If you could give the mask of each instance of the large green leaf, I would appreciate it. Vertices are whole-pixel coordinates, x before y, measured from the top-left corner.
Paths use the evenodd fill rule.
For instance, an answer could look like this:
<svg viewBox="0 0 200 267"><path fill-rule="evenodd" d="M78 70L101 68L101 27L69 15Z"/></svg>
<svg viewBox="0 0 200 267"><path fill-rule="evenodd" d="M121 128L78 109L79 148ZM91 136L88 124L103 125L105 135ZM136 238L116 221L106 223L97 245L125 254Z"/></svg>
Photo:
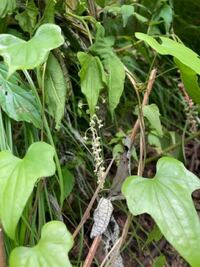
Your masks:
<svg viewBox="0 0 200 267"><path fill-rule="evenodd" d="M102 25L98 23L97 24L97 32L95 38L95 43L90 47L90 51L94 54L99 56L102 60L105 69L107 70L108 74L107 82L109 93L109 106L112 116L114 111L114 110L117 106L119 104L120 98L124 89L125 72L123 64L116 54L115 53L112 48L112 46L114 43L112 38L109 38L105 37L105 31Z"/></svg>
<svg viewBox="0 0 200 267"><path fill-rule="evenodd" d="M0 105L2 109L6 112L9 117L17 121L24 121L29 122L34 124L34 126L40 128L42 123L40 109L34 95L30 90L28 91L19 76L15 74L11 75L9 79L7 79L8 72L4 65L0 63L0 88L1 86L0 95Z"/></svg>
<svg viewBox="0 0 200 267"><path fill-rule="evenodd" d="M200 60L198 54L197 54L193 51L184 45L166 37L159 37L161 43L160 43L154 38L153 37L143 33L135 33L135 36L139 39L144 41L159 53L163 55L169 55L173 56L179 60L181 62L187 66L192 69L197 73L200 74Z"/></svg>
<svg viewBox="0 0 200 267"><path fill-rule="evenodd" d="M200 99L199 100L200 94L200 89L197 82L197 78L194 74L200 74L200 62L199 55L184 45L168 38L166 37L159 37L161 43L160 43L154 38L153 37L146 34L141 33L137 33L135 34L137 38L144 41L159 53L163 55L170 55L174 57L175 57L175 62L180 69L181 73L181 77L186 88L188 93L191 97L196 103L199 103Z"/></svg>
<svg viewBox="0 0 200 267"><path fill-rule="evenodd" d="M67 87L67 83L65 79L64 75L59 63L53 54L50 53L47 63L45 77L45 92L46 102L48 106L48 109L50 113L54 118L56 123L56 129L59 129L61 121L64 115L65 103L66 99Z"/></svg>
<svg viewBox="0 0 200 267"><path fill-rule="evenodd" d="M27 4L25 10L23 12L16 15L15 18L18 22L20 26L23 30L23 31L28 32L29 32L31 35L35 27L37 21L37 17L39 13L38 10L37 6L35 5L34 0L30 0Z"/></svg>
<svg viewBox="0 0 200 267"><path fill-rule="evenodd" d="M198 84L198 77L195 71L183 64L178 60L176 59L174 60L180 71L181 77L181 78L188 93L194 102L200 104L200 88Z"/></svg>
<svg viewBox="0 0 200 267"><path fill-rule="evenodd" d="M95 112L95 107L96 107L100 91L100 90L104 88L106 81L103 66L100 60L97 56L93 57L92 55L87 54L83 52L79 52L78 54L78 58L81 64L81 69L79 73L79 75L81 79L81 89L84 95L86 96L89 107L90 113L92 116Z"/></svg>
<svg viewBox="0 0 200 267"><path fill-rule="evenodd" d="M52 24L42 24L38 29L35 34L33 38L28 41L25 41L12 35L8 34L0 34L0 55L3 57L9 68L9 75L13 73L15 70L22 69L20 70L32 69L38 66L44 62L50 50L58 47L63 44L64 40L61 34L61 30L59 26Z"/></svg>
<svg viewBox="0 0 200 267"><path fill-rule="evenodd" d="M193 191L200 188L200 180L192 173L187 170L181 162L173 158L163 157L157 162L157 171L155 177L152 179L148 179L136 176L132 176L126 179L122 187L122 191L126 198L129 209L133 215L138 215L144 213L150 214L153 218L166 238L193 267L200 267L200 221L192 201L191 194Z"/></svg>
<svg viewBox="0 0 200 267"><path fill-rule="evenodd" d="M0 3L0 18L2 18L6 16L7 14L11 14L16 7L16 0L1 0Z"/></svg>
<svg viewBox="0 0 200 267"><path fill-rule="evenodd" d="M55 165L53 160L54 152L54 148L47 144L43 142L37 142L31 145L23 159L16 157L9 151L4 151L0 152L0 218L2 224L5 231L10 238L14 239L15 235L15 230L26 203L33 189L35 184L40 178L53 175L55 171Z"/></svg>
<svg viewBox="0 0 200 267"><path fill-rule="evenodd" d="M68 256L68 253L71 248L73 244L73 240L71 235L66 228L64 223L57 221L51 221L43 226L41 234L41 238L37 245L31 248L21 247L16 248L11 252L10 261L10 267L71 267Z"/></svg>
<svg viewBox="0 0 200 267"><path fill-rule="evenodd" d="M108 74L108 83L107 81L108 87L108 93L109 107L112 115L119 102L120 102L120 98L123 92L124 88L125 72L123 63L120 60L117 56L114 56L110 57L110 56L103 60L103 62L106 70L107 70Z"/></svg>

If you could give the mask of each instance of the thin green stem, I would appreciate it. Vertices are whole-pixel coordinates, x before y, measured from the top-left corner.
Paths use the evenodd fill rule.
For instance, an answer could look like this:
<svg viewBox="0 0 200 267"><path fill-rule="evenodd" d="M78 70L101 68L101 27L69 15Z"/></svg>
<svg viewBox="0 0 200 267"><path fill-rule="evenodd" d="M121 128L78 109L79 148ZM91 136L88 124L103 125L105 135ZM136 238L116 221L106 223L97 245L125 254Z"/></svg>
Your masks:
<svg viewBox="0 0 200 267"><path fill-rule="evenodd" d="M23 71L23 72L30 86L34 93L38 103L40 107L41 109L42 107L41 102L38 94L37 89L28 71L26 70Z"/></svg>
<svg viewBox="0 0 200 267"><path fill-rule="evenodd" d="M167 154L168 152L172 151L177 148L177 147L182 146L182 142L183 141L179 142L170 146L165 149L160 153L159 154L154 156L147 159L146 158L145 164L151 163L152 162L156 160L163 155ZM186 144L190 141L200 136L200 131L197 132L186 138L185 137L184 144Z"/></svg>
<svg viewBox="0 0 200 267"><path fill-rule="evenodd" d="M84 17L76 15L70 12L68 12L65 14L75 18L80 21L81 21L84 26L86 31L87 31L88 37L91 45L93 44L92 37L88 26L86 22L85 21L85 20L89 20L91 22L96 23L96 20L92 17L88 16L84 16Z"/></svg>
<svg viewBox="0 0 200 267"><path fill-rule="evenodd" d="M51 145L54 147L55 151L55 159L56 167L58 175L59 180L58 180L60 188L60 203L61 207L63 206L64 192L64 185L62 172L61 167L56 149L53 139L47 119L45 115L45 113L43 118L44 128L47 134L48 139ZM33 91L37 100L39 106L42 111L42 104L38 94L37 89L29 73L25 69L24 73L29 83L29 84Z"/></svg>
<svg viewBox="0 0 200 267"><path fill-rule="evenodd" d="M42 77L41 83L42 95L42 104L41 102L42 106L42 122L41 137L42 142L44 138L44 126L45 110L45 74L46 68L46 64L45 62L43 66Z"/></svg>
<svg viewBox="0 0 200 267"><path fill-rule="evenodd" d="M6 150L7 148L6 135L3 121L2 112L0 107L0 149L2 150Z"/></svg>
<svg viewBox="0 0 200 267"><path fill-rule="evenodd" d="M7 115L4 119L5 124L6 128L6 134L8 146L13 153L13 144L12 131L12 127L11 120Z"/></svg>

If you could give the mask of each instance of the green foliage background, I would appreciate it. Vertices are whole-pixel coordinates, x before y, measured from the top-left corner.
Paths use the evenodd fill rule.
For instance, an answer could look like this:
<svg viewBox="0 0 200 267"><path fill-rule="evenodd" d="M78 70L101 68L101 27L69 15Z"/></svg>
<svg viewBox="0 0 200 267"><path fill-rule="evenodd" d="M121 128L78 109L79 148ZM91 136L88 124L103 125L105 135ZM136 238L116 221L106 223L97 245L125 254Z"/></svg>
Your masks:
<svg viewBox="0 0 200 267"><path fill-rule="evenodd" d="M2 189L0 187L0 218L5 232L4 243L7 263L10 256L10 267L37 267L34 261L29 265L29 258L44 262L42 267L51 267L51 257L56 257L49 246L55 247L64 256L59 263L68 266L82 266L92 241L88 238L94 220L87 220L75 240L75 244L70 254L70 263L68 259L68 252L72 245L71 233L75 232L98 185L98 171L108 167L110 159L116 157L99 196L107 197L112 190L112 182L122 161L121 156L128 146L127 141L135 122L139 117L141 130L136 136L133 148L130 152L130 174L137 174L141 166L145 166L144 176L153 176L157 159L163 155L175 157L178 168L178 176L186 178L182 173L187 172L180 161L191 168L185 147L189 141L198 144L199 130L199 114L200 92L199 83L200 25L200 0L126 0L122 1L96 0L71 0L67 1L57 0L1 0L0 6L0 166ZM174 259L168 255L164 247L162 252L158 249L155 257L153 252L164 238L152 219L145 215L132 218L127 239L122 250L122 256L125 260L125 266L145 266L145 255L149 254L149 262L154 266L163 266L167 262L171 267ZM133 201L132 192L126 182L128 207L123 199L114 203L114 213L122 231L125 221L124 217L129 213L128 206L134 215L143 213L135 211L129 202ZM178 247L176 238L171 241L164 225L161 230L165 236L187 261L198 267L198 257L185 254L187 249ZM141 105L148 83L150 73L156 67L157 75L148 104L144 109ZM187 202L196 214L190 195L193 190L199 187L199 180L190 173L197 185L188 192L188 199L182 197L178 204ZM37 153L27 161L24 156L29 148L41 143ZM50 251L46 261L38 251L42 243L42 249ZM51 228L55 235L51 238L45 229ZM94 266L101 266L97 256L93 262ZM157 221L156 213L145 210ZM197 215L190 223L199 223ZM199 176L199 165L193 171ZM11 195L16 201L6 201ZM46 145L50 152L46 158ZM22 164L15 168L15 161ZM177 200L175 191L172 202ZM166 41L167 45L161 44L162 39ZM32 181L31 185L26 183L27 179ZM145 35L134 34L141 31ZM54 163L51 159L55 151ZM190 236L198 232L190 231ZM63 236L59 242L57 235ZM176 179L173 185L179 186ZM175 258L177 253L172 250ZM171 217L169 211L166 216ZM45 231L46 238L42 237ZM188 50L183 44L192 50ZM15 221L13 225L11 218Z"/></svg>

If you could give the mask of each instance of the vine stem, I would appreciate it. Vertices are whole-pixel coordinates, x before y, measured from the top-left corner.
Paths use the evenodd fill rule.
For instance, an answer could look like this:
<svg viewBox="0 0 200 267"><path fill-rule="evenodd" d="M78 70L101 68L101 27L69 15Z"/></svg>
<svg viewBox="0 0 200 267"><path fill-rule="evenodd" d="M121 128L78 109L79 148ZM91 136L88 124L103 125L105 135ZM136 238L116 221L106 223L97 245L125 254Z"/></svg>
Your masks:
<svg viewBox="0 0 200 267"><path fill-rule="evenodd" d="M114 258L111 258L111 261L109 266L113 266L113 263L120 250L120 249L124 242L128 233L132 217L133 216L129 213L124 226L120 240L117 242L119 242L116 247L116 251L114 254ZM85 260L84 263L83 267L90 267L92 263L94 257L99 245L100 245L102 238L101 234L100 236L96 236L89 251ZM144 95L142 103L141 108L147 104L148 102L149 96L152 90L155 81L157 70L153 69L150 74L148 82L146 91ZM138 118L133 127L130 139L130 150L135 140L137 132L141 127L141 132L143 132L143 126L141 122L142 118L141 117L142 113L140 114L139 114ZM128 70L129 69L125 68L126 72L127 75L133 86L136 91L137 89L137 85L132 75ZM89 211L91 208L91 201L93 206L94 201L96 198L100 189L99 186L98 186L88 207ZM123 177L118 175L119 171L120 165L119 166L115 178L119 179L121 180L117 182L119 183L121 187L121 183L123 182ZM144 148L143 138L141 138L141 150L145 149ZM104 263L102 262L101 266L107 266L106 261L105 259ZM89 214L86 209L85 214L86 218L90 215ZM138 173L139 171L140 175L143 169L138 167ZM110 197L116 190L115 186L113 192L111 187L112 192L109 196ZM73 236L74 237L76 233L77 235L77 230L76 230ZM124 169L123 171L125 173L126 173ZM79 228L78 226L78 230L80 230ZM84 215L83 218L85 217Z"/></svg>
<svg viewBox="0 0 200 267"><path fill-rule="evenodd" d="M145 164L148 164L156 160L163 155L167 154L169 152L174 150L178 147L182 145L183 143L182 141L179 142L170 146L165 149L160 153L147 159L146 158ZM198 131L192 134L188 137L184 139L184 145L185 144L186 144L190 141L200 136L200 131Z"/></svg>
<svg viewBox="0 0 200 267"><path fill-rule="evenodd" d="M95 19L94 21L90 19L92 18L89 16L79 16L74 14L70 12L66 12L66 15L73 17L82 22L82 24L83 24L88 35L88 38L90 42L90 45L94 44L93 43L91 34L88 26L86 22L84 21L88 19L92 22L93 21L94 23Z"/></svg>
<svg viewBox="0 0 200 267"><path fill-rule="evenodd" d="M101 243L102 237L103 236L100 235L96 236L93 242L91 247L90 248L89 252L84 262L84 263L83 267L90 267L92 263L94 257L96 253L96 251L100 243Z"/></svg>
<svg viewBox="0 0 200 267"><path fill-rule="evenodd" d="M92 207L102 187L102 184L104 184L105 179L107 176L113 163L115 158L113 158L108 167L105 173L104 177L102 177L101 181L96 189L95 193L94 193L92 198L81 220L81 221L73 234L73 239L75 239L81 228L89 217ZM101 243L102 237L100 234L99 236L95 237L91 247L90 248L84 263L83 267L90 267L91 265L97 249L100 243Z"/></svg>
<svg viewBox="0 0 200 267"><path fill-rule="evenodd" d="M0 267L6 267L5 260L4 245L3 230L1 224L0 227Z"/></svg>
<svg viewBox="0 0 200 267"><path fill-rule="evenodd" d="M144 95L144 97L142 103L142 107L144 107L148 102L149 96L151 92L153 85L155 81L157 70L155 69L153 69L150 75L150 77L148 82L146 91ZM131 137L130 136L131 142L131 146L133 145L136 135L139 129L140 123L140 119L138 118L132 130ZM134 87L134 88L138 88L137 87L135 80L132 77L132 76L126 68L126 73L129 79Z"/></svg>
<svg viewBox="0 0 200 267"><path fill-rule="evenodd" d="M114 261L119 253L122 246L125 241L128 234L128 232L132 219L132 215L133 214L129 213L124 226L120 240L120 241L114 254L115 256L114 258L110 260L109 266L113 266ZM141 108L145 106L148 102L149 96L152 90L154 82L155 82L157 71L156 69L153 69L150 74L148 82L146 91L144 95L142 103ZM130 138L130 149L132 147L139 129L140 129L142 134L143 130L141 119L142 114L143 113L139 114L138 118L133 127L132 132ZM126 69L126 72L127 76L131 82L135 90L137 90L137 85L134 78L132 76L130 72ZM140 140L140 154L143 153L144 148L144 144L142 138ZM138 175L142 175L143 169L142 167L141 169L139 164L138 169ZM101 267L106 266L108 266L106 264ZM123 181L118 182L121 184L122 182Z"/></svg>
<svg viewBox="0 0 200 267"><path fill-rule="evenodd" d="M148 103L149 96L152 90L156 77L157 70L155 69L153 69L150 74L150 76L148 82L147 87L142 103L142 107ZM116 255L119 253L120 249L125 241L128 234L128 232L132 219L132 214L129 213L127 218L122 232L120 245L118 246L117 251L118 253L114 254ZM131 136L131 148L133 144L136 136L137 131L138 131L140 126L141 126L140 122L140 118L138 118L133 128ZM142 169L138 168L138 172L137 174L141 176L143 171ZM141 146L140 149L144 149L145 148ZM130 78L132 77L127 76ZM134 84L133 85L134 87ZM142 132L142 129L141 130ZM141 154L141 151L140 152Z"/></svg>
<svg viewBox="0 0 200 267"><path fill-rule="evenodd" d="M93 195L92 199L91 199L89 204L87 208L82 217L81 221L76 229L73 234L73 239L75 239L77 235L87 219L89 218L90 212L95 201L98 195L98 194L102 187L103 182L104 184L105 179L107 176L113 163L115 158L113 158L110 163L105 173L104 177L102 177L101 181L98 185L94 194Z"/></svg>

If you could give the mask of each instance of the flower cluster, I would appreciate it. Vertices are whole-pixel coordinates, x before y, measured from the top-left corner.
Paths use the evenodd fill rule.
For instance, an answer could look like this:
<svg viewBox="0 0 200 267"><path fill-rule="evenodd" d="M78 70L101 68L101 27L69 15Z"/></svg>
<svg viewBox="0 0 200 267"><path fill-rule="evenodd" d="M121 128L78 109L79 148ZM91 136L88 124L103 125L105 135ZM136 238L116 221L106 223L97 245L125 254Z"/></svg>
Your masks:
<svg viewBox="0 0 200 267"><path fill-rule="evenodd" d="M102 185L103 185L105 173L105 168L103 165L104 161L103 161L101 145L100 140L101 140L98 134L97 128L100 129L103 127L102 120L99 119L95 113L91 118L90 122L90 126L88 130L92 133L92 153L94 157L94 161L95 165L94 173L96 174L98 179L98 183L101 183L102 181ZM87 138L85 135L84 139L87 140Z"/></svg>
<svg viewBox="0 0 200 267"><path fill-rule="evenodd" d="M190 127L190 132L194 132L197 131L197 128L200 123L198 116L198 107L194 103L187 93L185 89L183 84L181 83L178 85L183 97L183 101L184 109L186 116L188 122Z"/></svg>

